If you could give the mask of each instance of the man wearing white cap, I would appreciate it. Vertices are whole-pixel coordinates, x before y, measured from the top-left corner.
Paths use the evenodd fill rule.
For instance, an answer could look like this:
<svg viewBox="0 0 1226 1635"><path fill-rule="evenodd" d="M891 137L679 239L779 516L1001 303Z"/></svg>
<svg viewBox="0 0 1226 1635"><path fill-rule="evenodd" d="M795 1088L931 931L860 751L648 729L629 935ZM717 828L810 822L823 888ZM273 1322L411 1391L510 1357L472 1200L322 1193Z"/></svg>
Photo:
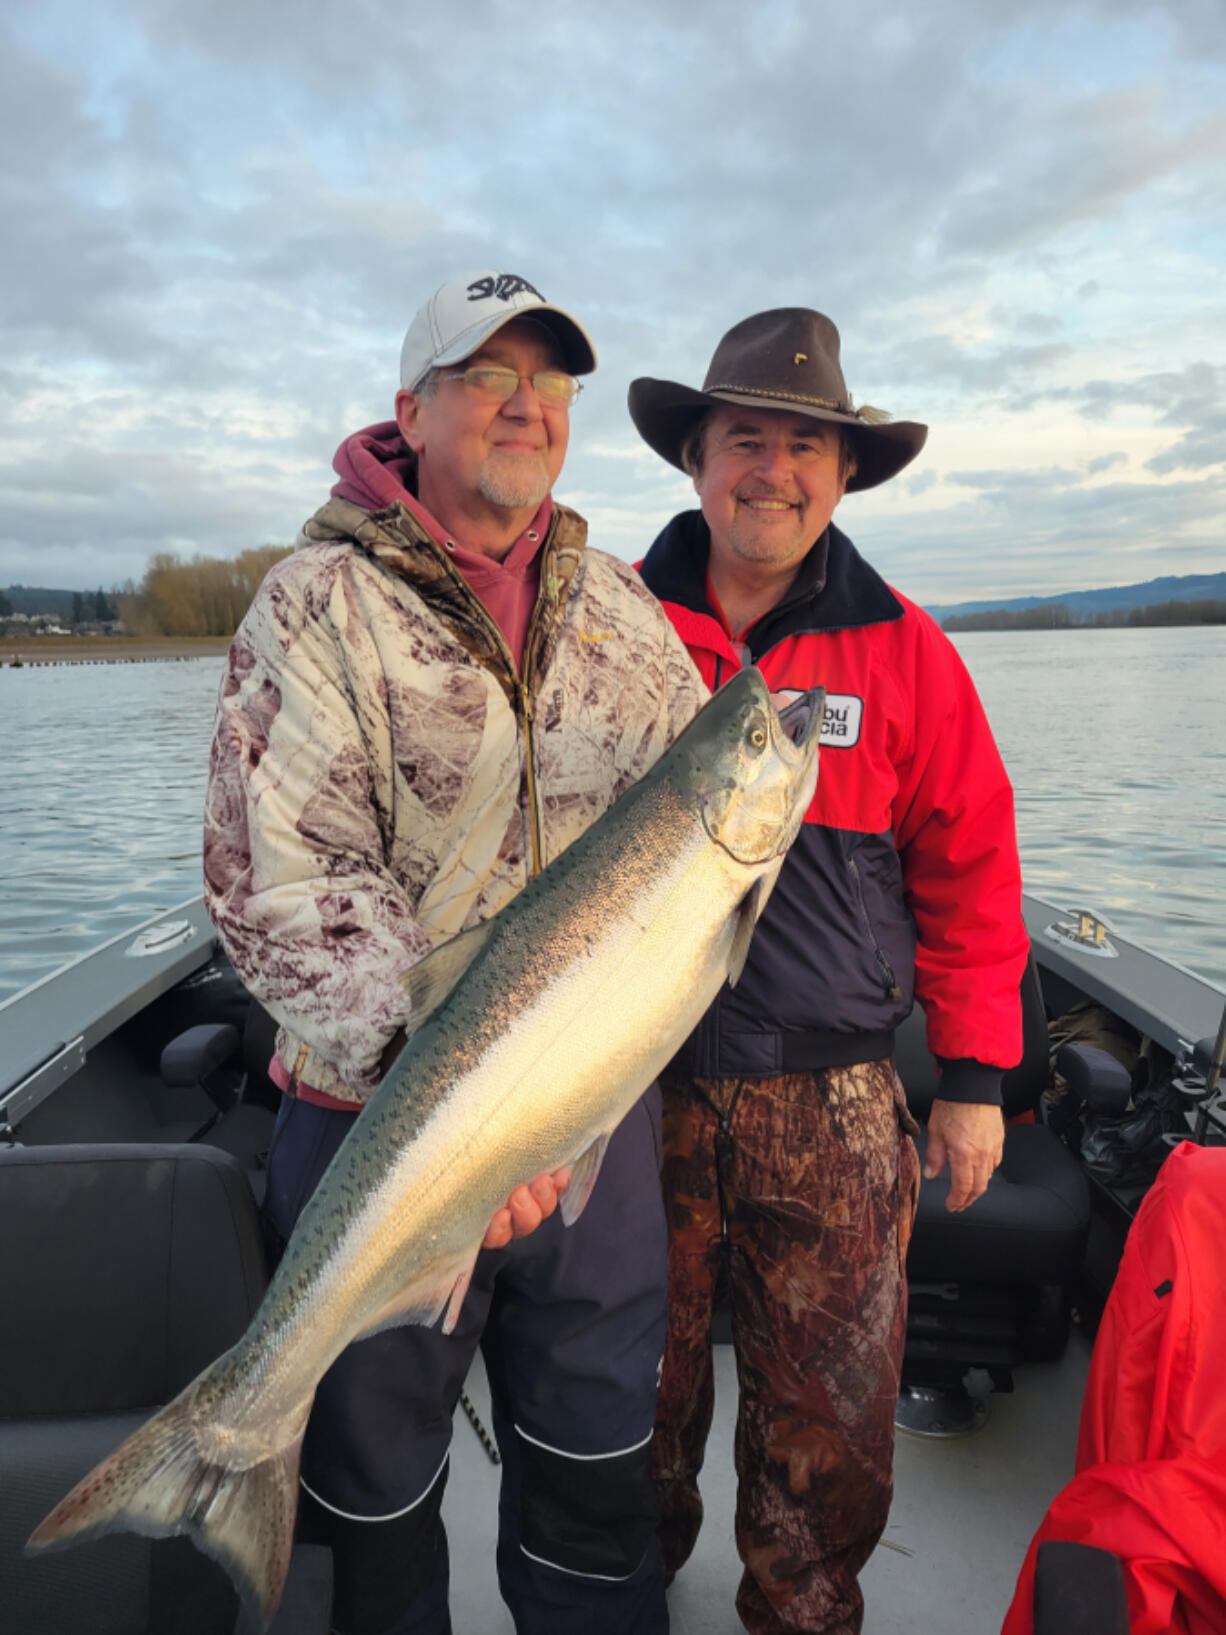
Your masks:
<svg viewBox="0 0 1226 1635"><path fill-rule="evenodd" d="M285 1094L268 1167L267 1220L283 1239L377 1081L407 1020L403 974L432 949L495 913L643 774L697 709L704 689L666 617L625 563L585 548L585 523L550 497L567 449L570 410L596 358L584 329L518 275L491 272L445 283L415 316L404 342L394 420L347 437L334 461L340 480L289 556L270 573L234 641L220 703L206 818L206 897L237 972L281 1024L272 1071ZM302 1532L332 1545L336 1578L334 1628L344 1635L444 1635L449 1630L447 1545L440 1516L454 1406L478 1343L484 1350L503 1464L498 1573L520 1635L656 1635L667 1628L647 1459L664 1328L665 1232L658 1180L658 1092L651 1092L614 1133L598 1183L578 1223L563 1230L551 1177L520 1190L494 1220L455 1331L400 1326L351 1346L321 1383L303 1446Z"/></svg>

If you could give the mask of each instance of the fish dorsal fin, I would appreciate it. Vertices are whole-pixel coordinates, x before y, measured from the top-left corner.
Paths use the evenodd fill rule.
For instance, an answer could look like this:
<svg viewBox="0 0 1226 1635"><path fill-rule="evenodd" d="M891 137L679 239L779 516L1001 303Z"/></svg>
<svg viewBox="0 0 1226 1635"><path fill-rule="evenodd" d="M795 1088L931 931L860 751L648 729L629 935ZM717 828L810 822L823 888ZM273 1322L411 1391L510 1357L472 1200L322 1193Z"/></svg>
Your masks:
<svg viewBox="0 0 1226 1635"><path fill-rule="evenodd" d="M764 888L763 879L759 877L742 900L736 912L734 934L728 957L727 975L730 985L735 986L743 971L748 955L750 943L762 903Z"/></svg>
<svg viewBox="0 0 1226 1635"><path fill-rule="evenodd" d="M433 951L404 974L401 980L408 996L410 1009L405 1026L406 1035L410 1038L446 1000L484 947L493 931L493 924L491 920L460 934Z"/></svg>
<svg viewBox="0 0 1226 1635"><path fill-rule="evenodd" d="M571 1179L559 1202L564 1224L569 1227L579 1218L589 1199L596 1182L611 1133L605 1132L589 1145L571 1167Z"/></svg>

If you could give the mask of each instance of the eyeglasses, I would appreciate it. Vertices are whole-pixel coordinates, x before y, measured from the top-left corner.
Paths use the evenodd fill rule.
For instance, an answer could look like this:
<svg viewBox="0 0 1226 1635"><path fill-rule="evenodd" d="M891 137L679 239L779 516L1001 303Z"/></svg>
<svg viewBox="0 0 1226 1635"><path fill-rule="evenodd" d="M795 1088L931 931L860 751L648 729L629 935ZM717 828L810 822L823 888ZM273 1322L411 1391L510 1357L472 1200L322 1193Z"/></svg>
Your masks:
<svg viewBox="0 0 1226 1635"><path fill-rule="evenodd" d="M446 375L441 378L461 381L467 386L503 402L509 401L516 393L522 380L529 380L540 402L551 408L568 408L574 403L582 389L581 383L573 376L560 370L545 370L523 377L510 368L492 365L475 365L459 373Z"/></svg>

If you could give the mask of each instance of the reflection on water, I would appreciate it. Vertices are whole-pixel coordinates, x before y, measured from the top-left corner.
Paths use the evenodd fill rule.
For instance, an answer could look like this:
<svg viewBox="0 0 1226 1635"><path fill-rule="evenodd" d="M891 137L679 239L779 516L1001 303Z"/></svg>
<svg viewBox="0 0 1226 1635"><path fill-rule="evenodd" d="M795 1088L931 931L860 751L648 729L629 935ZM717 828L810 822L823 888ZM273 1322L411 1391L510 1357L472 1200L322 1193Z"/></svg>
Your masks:
<svg viewBox="0 0 1226 1635"><path fill-rule="evenodd" d="M956 644L975 680L1016 790L1019 839L1027 888L1063 905L1094 907L1125 933L1226 986L1226 629L1217 626L1181 629L976 633L956 637Z"/></svg>
<svg viewBox="0 0 1226 1635"><path fill-rule="evenodd" d="M1092 906L1127 933L1226 987L1226 732L1226 629L977 633L956 640L975 679L1017 791L1019 833L1027 888L1064 906ZM200 890L200 819L221 659L0 671L0 1000L134 924Z"/></svg>

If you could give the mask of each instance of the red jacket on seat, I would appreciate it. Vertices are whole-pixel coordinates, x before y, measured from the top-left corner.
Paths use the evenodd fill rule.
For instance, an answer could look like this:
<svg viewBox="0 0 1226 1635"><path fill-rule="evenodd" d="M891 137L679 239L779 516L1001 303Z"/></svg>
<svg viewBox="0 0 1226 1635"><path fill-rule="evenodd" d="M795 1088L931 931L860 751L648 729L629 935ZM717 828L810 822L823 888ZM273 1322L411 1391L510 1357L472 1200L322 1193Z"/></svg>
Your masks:
<svg viewBox="0 0 1226 1635"><path fill-rule="evenodd" d="M1038 1545L1048 1539L1061 1539L1110 1550L1124 1561L1131 1635L1221 1635L1226 1629L1226 1294L1221 1268L1226 1235L1226 1151L1181 1144L1167 1161L1137 1214L1095 1344L1082 1413L1075 1478L1054 1500L1031 1545L1001 1635L1031 1635L1034 1573Z"/></svg>

